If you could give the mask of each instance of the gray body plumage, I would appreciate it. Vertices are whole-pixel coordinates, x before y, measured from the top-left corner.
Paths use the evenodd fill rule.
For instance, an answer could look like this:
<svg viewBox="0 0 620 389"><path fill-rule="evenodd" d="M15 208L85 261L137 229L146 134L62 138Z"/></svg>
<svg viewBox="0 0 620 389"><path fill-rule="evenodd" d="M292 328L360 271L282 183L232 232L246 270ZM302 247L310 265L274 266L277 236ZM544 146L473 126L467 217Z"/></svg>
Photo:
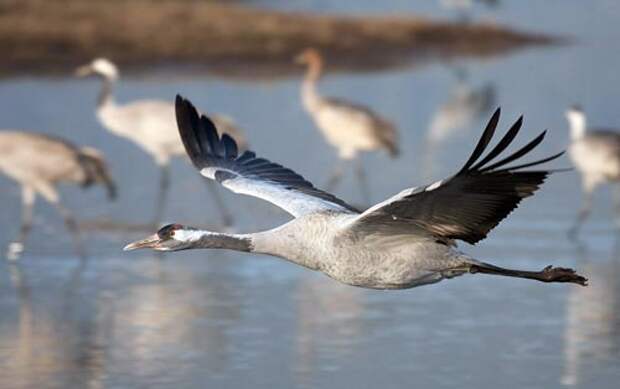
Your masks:
<svg viewBox="0 0 620 389"><path fill-rule="evenodd" d="M377 289L403 289L440 281L445 278L450 278L467 272L470 264L477 262L458 251L454 246L438 242L429 236L409 234L393 235L357 233L349 227L355 222L359 215L333 212L325 212L302 216L276 229L251 235L253 251L280 257L310 269L320 271L336 280L351 285Z"/></svg>

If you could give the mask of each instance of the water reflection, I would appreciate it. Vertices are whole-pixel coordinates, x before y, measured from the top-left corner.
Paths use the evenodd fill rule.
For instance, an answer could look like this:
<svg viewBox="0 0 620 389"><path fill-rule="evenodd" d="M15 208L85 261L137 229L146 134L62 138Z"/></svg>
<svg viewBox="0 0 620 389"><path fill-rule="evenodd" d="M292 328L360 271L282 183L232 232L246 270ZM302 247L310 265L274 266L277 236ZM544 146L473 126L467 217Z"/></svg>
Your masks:
<svg viewBox="0 0 620 389"><path fill-rule="evenodd" d="M310 381L314 373L321 370L337 371L355 350L354 346L359 341L366 329L362 327L362 317L365 313L364 306L364 293L362 289L348 287L319 277L308 277L300 282L297 287L295 293L298 303L296 315L297 324L295 344L296 350L296 357L295 368L299 382L305 386L312 386Z"/></svg>
<svg viewBox="0 0 620 389"><path fill-rule="evenodd" d="M582 373L589 371L588 367L607 362L612 362L620 356L620 239L617 239L613 248L607 259L601 259L606 255L596 248L592 249L582 242L575 248L580 262L580 267L589 279L589 286L585 288L571 288L567 301L566 320L566 327L564 335L564 350L565 364L561 382L566 385L578 385L582 380Z"/></svg>
<svg viewBox="0 0 620 389"><path fill-rule="evenodd" d="M59 301L51 294L45 297L34 295L43 293L40 289L33 288L28 276L18 265L10 264L8 268L17 299L16 333L9 328L0 333L0 343L7 352L3 353L4 364L11 370L5 372L4 377L15 386L34 387L41 387L59 379L68 386L80 386L92 388L99 388L105 373L107 341L101 322L97 319L94 302L83 301L79 293L73 293L79 290L78 280L83 270L83 264L79 265L66 283L60 305L56 311L53 306ZM73 371L69 377L61 373L66 371Z"/></svg>

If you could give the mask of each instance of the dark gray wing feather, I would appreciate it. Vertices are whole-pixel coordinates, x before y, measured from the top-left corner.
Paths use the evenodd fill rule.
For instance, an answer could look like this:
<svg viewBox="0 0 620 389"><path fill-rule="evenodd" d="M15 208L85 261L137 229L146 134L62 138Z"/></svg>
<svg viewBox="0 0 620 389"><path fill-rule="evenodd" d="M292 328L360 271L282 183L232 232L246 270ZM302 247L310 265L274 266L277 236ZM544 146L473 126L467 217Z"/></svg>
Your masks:
<svg viewBox="0 0 620 389"><path fill-rule="evenodd" d="M517 207L521 200L532 195L552 172L548 170L523 171L519 169L541 164L557 158L564 153L560 153L537 161L510 167L505 166L531 152L544 138L544 132L519 150L497 162L493 162L510 144L515 138L520 129L522 122L521 117L516 122L486 157L481 157L492 139L499 120L499 108L493 115L472 154L460 171L452 177L421 188L406 190L364 212L350 225L351 230L362 230L370 233L373 229L395 233L419 233L423 231L438 239L459 239L473 244L485 238L490 231L513 210Z"/></svg>

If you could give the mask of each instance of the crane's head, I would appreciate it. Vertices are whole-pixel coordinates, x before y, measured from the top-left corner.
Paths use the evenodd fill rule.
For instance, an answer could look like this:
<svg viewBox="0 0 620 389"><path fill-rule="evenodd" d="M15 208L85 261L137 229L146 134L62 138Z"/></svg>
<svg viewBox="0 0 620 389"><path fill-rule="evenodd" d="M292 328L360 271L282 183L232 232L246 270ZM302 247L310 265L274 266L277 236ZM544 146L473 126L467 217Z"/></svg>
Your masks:
<svg viewBox="0 0 620 389"><path fill-rule="evenodd" d="M566 118L567 118L570 122L571 118L575 118L584 116L584 113L582 108L578 105L573 105L567 109L565 113Z"/></svg>
<svg viewBox="0 0 620 389"><path fill-rule="evenodd" d="M81 148L78 156L78 160L83 170L84 176L82 182L82 187L88 187L94 184L101 184L106 188L109 200L115 200L117 196L117 187L109 172L107 164L102 153L98 150L94 148L86 146Z"/></svg>
<svg viewBox="0 0 620 389"><path fill-rule="evenodd" d="M114 63L109 60L105 58L98 58L85 65L78 67L75 71L75 75L79 77L84 77L92 75L99 75L109 80L114 80L118 79L119 75L118 69Z"/></svg>
<svg viewBox="0 0 620 389"><path fill-rule="evenodd" d="M295 58L295 62L299 64L309 65L310 64L321 64L322 58L318 50L312 48L308 48L299 53Z"/></svg>
<svg viewBox="0 0 620 389"><path fill-rule="evenodd" d="M159 251L176 251L191 248L196 241L200 239L201 235L196 229L178 224L169 224L158 230L158 232L144 239L133 242L125 246L123 250L125 251L129 251L138 249L149 248Z"/></svg>
<svg viewBox="0 0 620 389"><path fill-rule="evenodd" d="M569 123L570 127L571 137L573 140L581 138L585 134L587 125L586 121L586 117L584 112L580 106L574 105L565 112L565 116Z"/></svg>

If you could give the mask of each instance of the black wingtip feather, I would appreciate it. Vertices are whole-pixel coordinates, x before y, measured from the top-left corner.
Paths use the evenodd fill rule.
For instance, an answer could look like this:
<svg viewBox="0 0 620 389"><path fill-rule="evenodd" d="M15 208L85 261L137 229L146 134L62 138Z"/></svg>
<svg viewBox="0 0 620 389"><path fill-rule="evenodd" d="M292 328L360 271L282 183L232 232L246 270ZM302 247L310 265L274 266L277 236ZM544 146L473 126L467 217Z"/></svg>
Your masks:
<svg viewBox="0 0 620 389"><path fill-rule="evenodd" d="M488 145L491 140L493 136L499 120L502 108L498 107L492 116L487 125L482 135L470 157L461 170L461 172L464 172L470 169L470 168L480 157Z"/></svg>
<svg viewBox="0 0 620 389"><path fill-rule="evenodd" d="M194 130L197 119L197 112L191 103L179 95L177 95L175 101L175 110L177 125L183 144L188 155L196 167L200 167L200 156L202 152L201 148Z"/></svg>
<svg viewBox="0 0 620 389"><path fill-rule="evenodd" d="M237 158L238 152L238 147L235 140L227 134L223 134L221 138L215 125L210 118L204 115L200 115L194 105L188 100L177 94L175 101L175 108L177 123L180 135L187 153L194 164L199 168L209 165L209 159L215 157L230 160Z"/></svg>
<svg viewBox="0 0 620 389"><path fill-rule="evenodd" d="M505 165L509 163L522 157L530 152L540 144L544 139L546 135L547 131L545 130L534 139L517 151L503 159L491 165L487 166L480 170L480 172L492 171L494 169Z"/></svg>
<svg viewBox="0 0 620 389"><path fill-rule="evenodd" d="M515 166L508 167L504 169L495 171L497 172L513 171L542 164L556 159L560 157L565 154L565 150L549 157L544 158L539 160L523 164ZM549 172L559 172L567 169L556 169L552 171L550 169ZM571 168L567 170L572 170Z"/></svg>
<svg viewBox="0 0 620 389"><path fill-rule="evenodd" d="M223 134L221 140L224 147L224 149L225 155L227 159L233 159L237 158L238 154L238 148L236 142L227 134Z"/></svg>
<svg viewBox="0 0 620 389"><path fill-rule="evenodd" d="M523 114L517 120L511 127L497 145L493 148L490 153L474 166L470 169L477 170L483 168L485 164L489 162L503 152L513 141L520 130L522 126L523 120Z"/></svg>

